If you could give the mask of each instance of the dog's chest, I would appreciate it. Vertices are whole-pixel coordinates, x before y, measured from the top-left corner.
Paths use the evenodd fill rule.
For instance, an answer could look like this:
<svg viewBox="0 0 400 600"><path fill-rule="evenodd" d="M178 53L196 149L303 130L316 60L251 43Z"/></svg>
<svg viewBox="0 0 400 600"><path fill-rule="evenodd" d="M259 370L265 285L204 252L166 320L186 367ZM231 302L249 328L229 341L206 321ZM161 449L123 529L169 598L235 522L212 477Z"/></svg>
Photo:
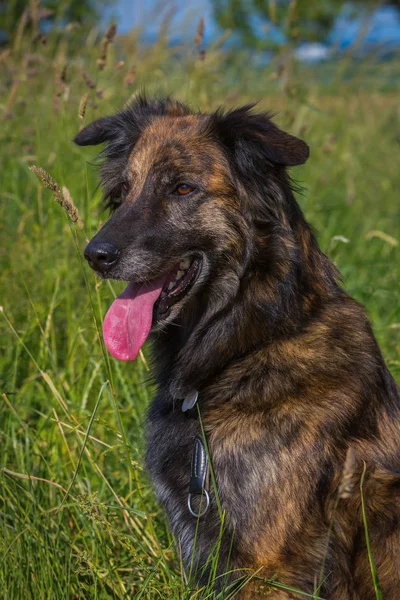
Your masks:
<svg viewBox="0 0 400 600"><path fill-rule="evenodd" d="M182 401L172 408L165 405L162 398L156 397L150 407L147 430L147 443L146 466L152 480L158 500L164 508L167 514L171 528L179 542L183 558L185 562L190 560L196 528L197 519L190 514L188 507L188 498L191 473L191 464L196 438L202 438L201 427L196 408L186 413L182 411ZM212 527L207 526L206 530L198 533L205 546L215 537ZM202 520L202 525L209 524L214 512L212 505L206 516Z"/></svg>
<svg viewBox="0 0 400 600"><path fill-rule="evenodd" d="M187 497L191 471L191 459L196 438L201 437L201 428L196 408L186 412L182 412L182 401L177 402L175 406L167 406L163 398L155 397L150 408L147 429L147 442L146 465L152 479L159 501L164 505L168 512L169 505L174 505L174 511L179 503L187 507Z"/></svg>

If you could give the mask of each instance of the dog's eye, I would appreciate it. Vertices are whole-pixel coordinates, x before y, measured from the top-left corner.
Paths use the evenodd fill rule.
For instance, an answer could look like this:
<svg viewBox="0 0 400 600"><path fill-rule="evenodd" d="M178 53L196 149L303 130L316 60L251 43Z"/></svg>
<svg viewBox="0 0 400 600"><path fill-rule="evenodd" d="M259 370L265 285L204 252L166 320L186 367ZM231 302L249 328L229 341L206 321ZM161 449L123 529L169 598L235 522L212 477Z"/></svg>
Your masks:
<svg viewBox="0 0 400 600"><path fill-rule="evenodd" d="M178 185L175 191L178 195L183 196L187 195L193 192L194 190L194 188L188 184L183 183Z"/></svg>
<svg viewBox="0 0 400 600"><path fill-rule="evenodd" d="M111 213L115 212L121 205L123 200L120 196L111 196L111 195L104 199L104 207L105 209L109 209Z"/></svg>
<svg viewBox="0 0 400 600"><path fill-rule="evenodd" d="M110 209L111 213L115 212L123 203L130 189L129 183L124 182L116 188L106 197L105 202L105 208Z"/></svg>

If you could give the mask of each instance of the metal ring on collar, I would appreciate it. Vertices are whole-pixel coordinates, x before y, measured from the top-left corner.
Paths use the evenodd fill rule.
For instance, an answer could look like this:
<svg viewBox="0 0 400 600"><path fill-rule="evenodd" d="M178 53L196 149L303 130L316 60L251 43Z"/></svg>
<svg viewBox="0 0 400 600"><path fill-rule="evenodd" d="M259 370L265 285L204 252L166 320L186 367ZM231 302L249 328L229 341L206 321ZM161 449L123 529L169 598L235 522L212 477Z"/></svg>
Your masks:
<svg viewBox="0 0 400 600"><path fill-rule="evenodd" d="M203 516L207 511L209 507L210 503L210 498L208 493L207 490L203 489L202 497L204 493L206 500L205 508L204 506L203 510L199 513L196 513L192 508L191 503L192 495L190 492L188 495L188 508L191 515L197 518L199 518Z"/></svg>

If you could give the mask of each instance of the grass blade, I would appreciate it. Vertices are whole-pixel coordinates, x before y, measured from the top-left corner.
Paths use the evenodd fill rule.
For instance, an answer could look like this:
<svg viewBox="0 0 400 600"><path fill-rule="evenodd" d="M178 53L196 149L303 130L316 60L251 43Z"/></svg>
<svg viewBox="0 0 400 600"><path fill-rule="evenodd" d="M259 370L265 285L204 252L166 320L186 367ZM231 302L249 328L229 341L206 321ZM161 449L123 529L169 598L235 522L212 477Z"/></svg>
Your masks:
<svg viewBox="0 0 400 600"><path fill-rule="evenodd" d="M90 433L93 422L95 418L104 389L109 385L109 381L105 381L102 385L92 414L85 435L79 456L77 465L73 476L69 486L65 495L59 507L59 509L61 508L69 496L72 488L75 482L79 469L86 446Z"/></svg>
<svg viewBox="0 0 400 600"><path fill-rule="evenodd" d="M363 488L364 480L366 472L366 464L364 461L364 466L361 478L360 485L361 502L362 512L364 531L370 567L376 598L378 600L383 600L383 597L376 567L373 557L372 552L369 535L366 512L365 503L363 493Z"/></svg>

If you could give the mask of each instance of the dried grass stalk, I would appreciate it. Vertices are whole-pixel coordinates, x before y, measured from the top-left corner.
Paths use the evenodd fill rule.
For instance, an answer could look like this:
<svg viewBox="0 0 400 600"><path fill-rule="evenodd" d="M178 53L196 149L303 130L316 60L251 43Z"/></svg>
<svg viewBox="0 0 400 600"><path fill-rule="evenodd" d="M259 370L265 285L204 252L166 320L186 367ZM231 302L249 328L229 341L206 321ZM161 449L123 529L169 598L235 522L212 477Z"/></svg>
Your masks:
<svg viewBox="0 0 400 600"><path fill-rule="evenodd" d="M14 49L17 53L19 51L25 28L29 21L29 6L23 12L17 24L16 34L14 40Z"/></svg>
<svg viewBox="0 0 400 600"><path fill-rule="evenodd" d="M69 191L65 186L61 189L57 183L45 169L32 165L29 168L38 178L46 189L48 189L52 191L54 199L67 213L72 221L78 225L82 230L83 224L77 208L74 204L73 200Z"/></svg>
<svg viewBox="0 0 400 600"><path fill-rule="evenodd" d="M340 499L346 499L350 497L353 491L354 485L354 476L357 463L356 455L355 451L353 447L349 447L347 451L343 469L342 476L338 491L338 495Z"/></svg>
<svg viewBox="0 0 400 600"><path fill-rule="evenodd" d="M85 116L87 101L88 97L88 93L85 93L81 98L79 105L78 112L78 116L80 120L83 120Z"/></svg>
<svg viewBox="0 0 400 600"><path fill-rule="evenodd" d="M82 73L82 77L85 82L90 89L95 89L96 87L96 85L93 79L84 71Z"/></svg>
<svg viewBox="0 0 400 600"><path fill-rule="evenodd" d="M276 7L276 0L269 0L268 5L269 20L274 24L276 24L277 20Z"/></svg>
<svg viewBox="0 0 400 600"><path fill-rule="evenodd" d="M195 44L198 48L203 42L205 29L204 19L205 18L201 17L198 25L196 35L194 39Z"/></svg>
<svg viewBox="0 0 400 600"><path fill-rule="evenodd" d="M136 68L134 67L132 67L127 74L124 79L124 85L128 87L134 83L136 79Z"/></svg>
<svg viewBox="0 0 400 600"><path fill-rule="evenodd" d="M99 68L99 70L103 70L105 66L107 61L108 47L113 41L115 37L117 29L116 25L112 24L107 31L102 39L100 44L101 50L100 56L97 60L97 64Z"/></svg>
<svg viewBox="0 0 400 600"><path fill-rule="evenodd" d="M11 86L6 105L6 109L4 115L4 119L7 119L12 118L12 111L18 89L20 84L20 80L14 80Z"/></svg>
<svg viewBox="0 0 400 600"><path fill-rule="evenodd" d="M375 238L377 238L381 239L390 245L390 246L395 247L399 245L399 241L385 232L378 230L375 230L368 232L365 237L368 240Z"/></svg>
<svg viewBox="0 0 400 600"><path fill-rule="evenodd" d="M57 66L56 70L55 79L55 86L56 90L53 99L53 104L55 111L59 112L61 105L61 97L66 94L68 88L67 83L67 64L64 58L62 58Z"/></svg>
<svg viewBox="0 0 400 600"><path fill-rule="evenodd" d="M32 39L34 40L38 39L39 33L39 22L40 18L39 14L40 6L40 0L30 0L29 5L30 3L30 13L32 28Z"/></svg>
<svg viewBox="0 0 400 600"><path fill-rule="evenodd" d="M5 63L9 57L11 53L11 48L6 48L5 50L0 53L0 63L4 61Z"/></svg>

